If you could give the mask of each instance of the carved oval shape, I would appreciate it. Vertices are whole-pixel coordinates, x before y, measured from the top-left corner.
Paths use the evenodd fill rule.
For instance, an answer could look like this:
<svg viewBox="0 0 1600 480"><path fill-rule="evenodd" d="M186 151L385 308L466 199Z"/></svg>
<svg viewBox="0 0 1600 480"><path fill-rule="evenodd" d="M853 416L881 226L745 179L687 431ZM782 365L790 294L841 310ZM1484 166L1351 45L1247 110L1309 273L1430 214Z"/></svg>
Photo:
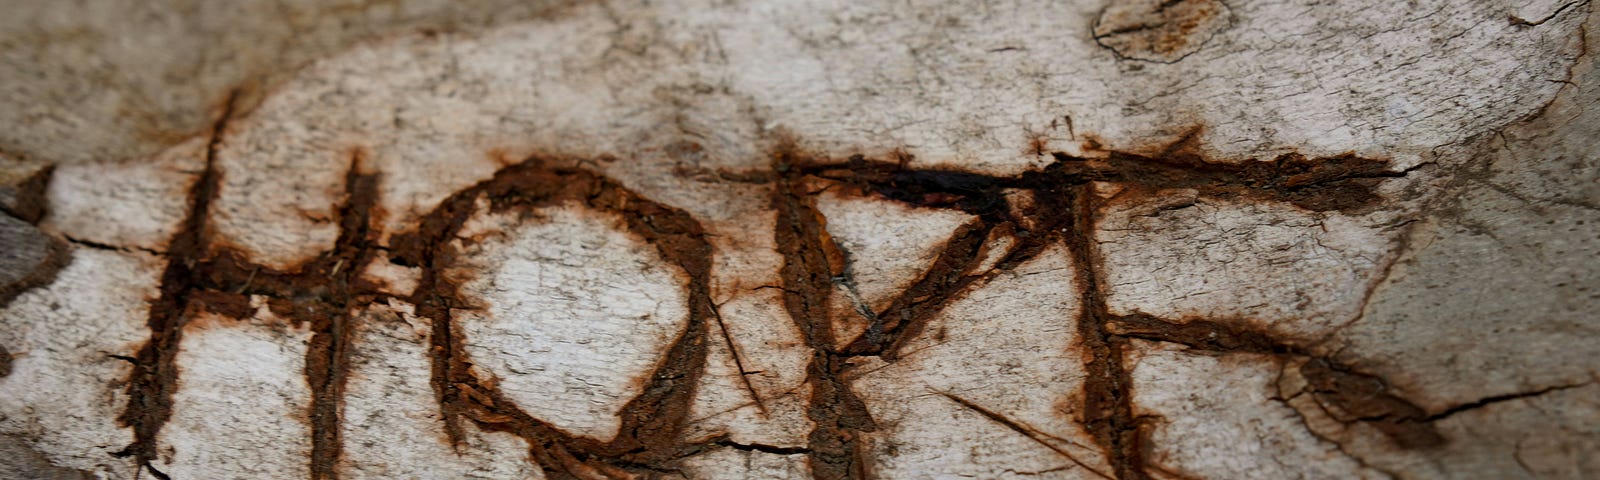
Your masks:
<svg viewBox="0 0 1600 480"><path fill-rule="evenodd" d="M531 415L569 433L606 441L615 437L622 422L616 414L643 390L646 378L688 320L686 277L680 268L667 265L651 245L625 230L621 216L567 204L533 211L529 214L487 214L471 220L463 233L478 237L461 241L458 262L449 275L461 279L461 296L482 308L453 311L452 320L465 338L464 349L481 375L491 376L503 392Z"/></svg>

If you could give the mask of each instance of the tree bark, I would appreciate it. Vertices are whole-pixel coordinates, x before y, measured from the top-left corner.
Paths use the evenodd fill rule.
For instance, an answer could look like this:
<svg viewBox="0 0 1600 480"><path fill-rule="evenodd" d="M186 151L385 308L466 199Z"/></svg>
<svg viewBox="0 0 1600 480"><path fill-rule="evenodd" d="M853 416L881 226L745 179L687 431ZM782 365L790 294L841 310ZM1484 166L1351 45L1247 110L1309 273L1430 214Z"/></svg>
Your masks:
<svg viewBox="0 0 1600 480"><path fill-rule="evenodd" d="M1293 3L1204 0L1105 2L538 2L247 2L9 5L20 14L0 23L0 246L0 452L0 476L23 478L1120 478L1592 478L1600 476L1600 315L1600 76L1593 59L1600 19L1590 3L1469 1Z"/></svg>

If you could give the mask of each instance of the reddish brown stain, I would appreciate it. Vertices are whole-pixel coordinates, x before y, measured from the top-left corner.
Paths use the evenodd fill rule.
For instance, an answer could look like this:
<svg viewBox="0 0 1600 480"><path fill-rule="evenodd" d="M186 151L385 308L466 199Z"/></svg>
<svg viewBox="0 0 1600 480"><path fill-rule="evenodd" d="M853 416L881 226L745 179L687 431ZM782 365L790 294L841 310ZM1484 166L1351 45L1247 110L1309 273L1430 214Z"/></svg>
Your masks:
<svg viewBox="0 0 1600 480"><path fill-rule="evenodd" d="M171 415L172 395L176 388L178 371L175 362L182 333L187 297L199 282L200 271L195 268L205 252L206 225L211 203L216 197L222 174L216 165L216 156L222 135L226 132L239 93L233 92L213 126L210 140L207 145L204 168L199 179L191 188L188 201L190 210L179 230L168 243L168 263L161 276L159 296L151 301L147 323L151 337L135 354L134 367L127 382L128 405L117 422L134 430L134 442L114 455L121 457L131 457L143 468L160 480L167 480L168 476L154 467L152 462L158 458L157 444L159 432Z"/></svg>
<svg viewBox="0 0 1600 480"><path fill-rule="evenodd" d="M1049 146L1049 136L1042 134L1030 134L1027 139L1028 143L1028 147L1024 153L1028 155L1039 156L1044 156L1048 155L1050 151Z"/></svg>
<svg viewBox="0 0 1600 480"><path fill-rule="evenodd" d="M1104 274L1099 267L1097 245L1092 238L1098 214L1091 185L1086 185L1050 192L1040 200L1046 211L1065 217L1059 224L1067 224L1060 231L1060 240L1068 246L1073 259L1082 313L1076 327L1086 375L1082 387L1083 404L1080 415L1083 424L1106 454L1114 475L1117 479L1139 479L1150 478L1146 472L1141 421L1132 414L1132 382L1128 370L1123 364L1123 353L1127 348L1127 340L1110 333L1104 324L1110 317L1105 300L1106 293L1100 281Z"/></svg>
<svg viewBox="0 0 1600 480"><path fill-rule="evenodd" d="M781 174L771 194L771 206L778 214L774 240L784 258L779 274L782 284L784 307L813 355L807 367L807 381L812 389L807 414L816 426L808 436L808 462L814 478L823 479L865 478L869 463L864 458L866 447L860 442L859 432L875 431L877 426L861 401L841 377L848 366L847 358L835 351L830 303L836 274L843 271L842 260L825 229L825 221L815 203L814 190L808 186L803 170L797 167L808 159L791 148L784 148L773 155L774 170Z"/></svg>
<svg viewBox="0 0 1600 480"><path fill-rule="evenodd" d="M880 161L857 156L840 162L782 147L774 153L772 172L731 177L716 172L706 179L771 185L770 206L777 218L774 240L782 257L782 303L813 353L807 371L811 401L806 414L816 425L805 448L782 451L807 454L814 478L871 478L873 466L862 436L879 428L848 382L855 356L878 356L893 362L902 344L922 334L927 322L970 287L1023 264L1052 245L1066 245L1074 259L1082 314L1077 323L1086 378L1074 412L1103 451L1116 478L1148 478L1148 422L1133 415L1131 382L1123 358L1131 338L1178 343L1201 349L1316 358L1290 341L1216 321L1112 315L1108 312L1092 235L1106 203L1094 186L1107 183L1125 186L1119 195L1143 195L1162 189L1194 189L1204 194L1292 204L1315 211L1359 211L1380 201L1373 186L1404 173L1387 170L1384 162L1349 156L1310 159L1290 153L1268 161L1222 164L1205 161L1192 147L1192 135L1149 156L1113 151L1095 159L1054 153L1052 165L1013 176L996 176L945 169L910 169L911 155L902 152ZM709 296L712 248L701 225L687 213L650 200L603 176L578 168L556 167L583 162L537 156L504 167L489 179L451 195L388 245L388 262L421 269L420 285L407 299L430 324L431 381L451 442L460 442L464 420L486 430L514 433L528 442L532 456L552 478L611 478L672 472L682 457L713 447L763 449L712 442L691 443L682 438L697 380L704 370L709 328L722 325ZM527 414L489 379L476 378L450 310L475 306L460 293L458 234L482 198L492 211L531 215L538 209L568 202L621 217L626 231L653 246L664 261L682 270L689 298L689 321L619 415L623 427L609 443L573 436ZM252 264L238 249L207 240L205 215L219 185L213 138L205 172L191 194L192 210L173 246L160 297L152 301L150 342L139 352L122 421L135 429L136 442L121 453L136 457L154 476L155 436L168 416L177 373L172 361L189 307L240 319L251 313L250 295L265 297L269 311L313 330L304 373L312 387L313 452L309 467L314 478L335 478L340 457L342 402L358 308L386 298L379 287L360 280L359 269L382 253L376 243L378 176L363 172L362 153L354 152L338 217L340 235L333 249L287 272ZM847 255L835 245L813 195L825 187L846 194L969 213L977 218L951 233L933 264L882 311L866 332L853 339L833 339L832 290L846 272ZM1413 405L1388 393L1359 390L1355 380L1371 377L1324 361L1303 371L1319 400L1352 413L1350 421L1400 424L1421 423ZM1426 429L1379 426L1409 447L1430 444ZM975 271L995 238L1012 240L993 270ZM225 117L213 130L226 130Z"/></svg>
<svg viewBox="0 0 1600 480"><path fill-rule="evenodd" d="M993 227L981 221L960 226L945 243L943 249L923 276L893 299L888 307L873 317L878 322L869 327L867 332L843 349L844 353L855 355L878 355L889 361L897 360L900 349L910 340L919 336L938 311L958 297L957 293L983 278L971 272L982 258L981 253Z"/></svg>
<svg viewBox="0 0 1600 480"><path fill-rule="evenodd" d="M203 290L191 293L189 301L192 309L211 313L233 319L247 319L253 317L257 309L252 306L250 296L220 291Z"/></svg>
<svg viewBox="0 0 1600 480"><path fill-rule="evenodd" d="M711 247L700 224L683 212L635 194L615 182L584 170L548 166L564 162L536 157L501 170L494 177L451 196L423 218L417 230L394 238L394 262L424 267L422 281L410 301L418 306L418 315L432 321L431 350L433 387L445 416L446 430L453 442L460 442L462 419L486 430L509 432L524 438L530 445L534 459L554 478L606 478L665 470L694 447L683 443L680 435L687 421L694 386L704 369L707 331L716 314L709 298ZM643 383L642 394L625 404L618 417L623 421L617 437L608 442L573 436L527 414L491 383L473 375L463 349L464 342L451 320L450 309L463 306L458 279L441 274L457 261L450 244L474 210L478 197L488 198L491 212L528 211L569 201L622 217L627 231L653 246L664 261L681 269L687 277L690 321Z"/></svg>
<svg viewBox="0 0 1600 480"><path fill-rule="evenodd" d="M1299 370L1308 382L1307 390L1312 393L1334 419L1344 423L1362 422L1375 427L1401 447L1409 449L1435 447L1445 444L1446 440L1429 421L1427 413L1419 406L1390 392L1388 381L1373 375L1361 373L1329 360L1318 358L1306 363Z"/></svg>
<svg viewBox="0 0 1600 480"><path fill-rule="evenodd" d="M978 216L978 222L960 227L947 242L939 260L887 310L877 313L884 327L870 330L850 343L842 354L875 355L893 361L897 345L919 334L920 326L981 277L1011 270L1052 244L1065 244L1073 256L1083 311L1077 323L1086 377L1075 408L1070 409L1103 450L1116 478L1149 478L1150 420L1134 416L1131 378L1123 363L1130 337L1180 343L1196 348L1296 356L1310 355L1297 347L1262 331L1237 330L1205 319L1164 320L1146 316L1114 316L1108 311L1093 231L1107 202L1097 185L1114 185L1111 198L1150 195L1164 189L1193 189L1204 195L1293 204L1312 211L1362 211L1382 200L1372 188L1383 181L1406 173L1388 170L1385 162L1347 155L1313 159L1290 153L1270 160L1230 164L1205 161L1194 143L1198 129L1159 149L1151 156L1111 150L1094 159L1052 152L1057 162L1043 168L1008 177L938 169L908 170L906 158L877 162L857 156L843 162L793 162L777 169L829 180L848 186L840 191L859 192L922 207L955 209ZM993 271L971 272L985 239L1000 230L1008 233L1015 243ZM850 478L850 471L836 468L817 475L821 478ZM1396 396L1398 403L1384 404L1396 411L1408 411ZM1331 402L1352 402L1356 399L1324 395ZM813 448L831 446L827 441L813 441ZM805 191L796 191L789 196L804 199ZM833 433L844 439L847 428ZM786 283L785 290L796 290L796 284ZM785 281L798 275L786 271Z"/></svg>
<svg viewBox="0 0 1600 480"><path fill-rule="evenodd" d="M375 299L375 294L352 287L359 266L373 255L371 223L375 214L377 177L361 173L362 154L355 152L347 179L347 197L339 212L341 233L334 249L286 273L250 263L242 252L213 240L206 230L211 201L219 194L222 173L216 162L217 149L233 112L225 111L218 121L207 149L205 169L190 193L191 210L178 234L170 241L168 265L161 279L161 295L152 302L148 323L152 337L134 357L135 368L128 383L129 403L119 421L135 430L135 442L117 454L131 457L158 479L167 477L150 463L157 458L157 434L171 415L172 394L179 385L175 362L185 325L195 312L206 311L240 319L252 317L249 295L268 296L268 309L286 320L309 326L313 332L307 354L305 374L311 387L312 405L307 417L312 428L313 444L309 466L313 478L333 478L340 453L339 428L344 380L348 362L350 309Z"/></svg>

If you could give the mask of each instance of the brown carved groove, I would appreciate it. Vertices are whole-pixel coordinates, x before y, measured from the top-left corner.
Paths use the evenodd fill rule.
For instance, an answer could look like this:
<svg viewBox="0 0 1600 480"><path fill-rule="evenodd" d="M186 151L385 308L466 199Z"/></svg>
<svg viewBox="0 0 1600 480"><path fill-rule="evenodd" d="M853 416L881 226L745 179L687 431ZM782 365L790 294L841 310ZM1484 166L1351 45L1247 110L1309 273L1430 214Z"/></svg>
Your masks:
<svg viewBox="0 0 1600 480"><path fill-rule="evenodd" d="M808 461L814 478L827 480L868 477L868 465L857 434L876 430L876 425L863 404L841 377L848 364L848 358L841 352L836 351L829 306L835 279L843 274L843 258L825 229L825 219L815 204L814 192L807 189L801 170L794 168L801 160L793 151L781 151L774 157L775 170L785 174L777 179L770 204L777 213L775 240L784 262L780 269L784 306L791 319L801 331L806 344L812 351L812 358L807 367L807 381L812 389L807 414L816 425L808 437Z"/></svg>
<svg viewBox="0 0 1600 480"><path fill-rule="evenodd" d="M1140 424L1132 412L1131 378L1121 359L1127 346L1126 339L1112 335L1105 329L1105 321L1110 317L1098 267L1099 254L1092 236L1096 220L1091 187L1084 185L1050 195L1043 204L1052 205L1071 216L1073 222L1061 235L1073 258L1082 314L1078 324L1078 339L1083 349L1085 376L1083 383L1083 424L1106 453L1114 475L1120 479L1148 479L1141 444Z"/></svg>
<svg viewBox="0 0 1600 480"><path fill-rule="evenodd" d="M806 374L811 390L807 415L816 425L805 448L736 445L722 438L693 444L683 438L695 386L704 371L712 327L734 346L709 295L713 251L702 226L687 213L644 197L607 178L576 166L580 161L536 156L499 170L489 179L452 194L384 248L375 243L379 176L365 173L361 151L353 152L335 247L292 271L279 271L250 262L243 252L207 242L206 218L222 177L214 158L231 109L215 124L205 169L190 193L191 210L172 243L159 297L150 302L150 340L137 352L128 385L129 403L119 421L135 430L135 442L120 452L160 479L168 477L154 468L157 435L171 414L171 394L178 381L174 362L187 312L204 310L239 319L253 315L249 296L263 296L274 313L312 328L305 373L312 388L312 478L335 479L341 454L340 423L356 310L387 297L356 274L384 250L393 263L421 268L419 286L407 300L429 323L430 381L450 440L460 445L465 421L482 430L511 433L527 441L531 456L551 478L613 478L675 474L678 460L711 447L806 455L815 479L873 478L862 435L879 429L848 381L855 357L876 356L891 362L955 297L1030 260L1051 245L1066 245L1074 264L1081 314L1076 323L1085 369L1082 421L1111 466L1109 477L1147 479L1140 420L1132 414L1130 380L1122 359L1131 338L1176 343L1203 350L1294 356L1310 359L1301 370L1317 400L1349 415L1344 420L1372 423L1408 448L1442 442L1417 406L1387 391L1382 380L1313 354L1291 340L1206 319L1165 320L1145 315L1116 316L1109 313L1093 234L1101 205L1092 187L1099 181L1157 190L1194 189L1208 196L1289 203L1313 211L1361 211L1381 200L1373 190L1384 179L1402 176L1379 161L1350 156L1310 159L1290 153L1265 162L1218 164L1173 149L1153 157L1110 151L1103 159L1054 154L1050 166L1012 176L907 167L909 155L885 162L858 157L836 162L783 147L773 154L772 173L738 177L746 182L770 184L784 306L812 353ZM689 321L646 380L642 393L624 406L618 436L607 442L572 435L528 414L489 380L475 376L451 310L471 307L444 271L457 261L451 244L482 199L493 212L523 212L570 202L615 215L688 277ZM835 287L846 280L848 256L833 241L814 199L818 184L846 185L858 193L923 207L959 210L977 218L953 231L928 269L875 316L866 332L853 339L834 339L830 302ZM1008 235L1013 242L992 270L976 271L988 239ZM1030 205L1011 205L1005 191L1027 191L1033 196ZM1005 417L952 396L952 400L1004 424Z"/></svg>
<svg viewBox="0 0 1600 480"><path fill-rule="evenodd" d="M555 159L534 158L504 169L489 180L452 195L423 219L418 230L395 240L395 261L424 268L423 279L410 301L417 305L419 314L432 322L431 349L433 386L453 442L462 439L461 420L468 420L481 429L512 433L528 441L535 459L551 478L609 478L641 473L672 472L672 463L697 446L686 445L680 438L687 420L694 387L704 369L708 329L716 314L710 296L711 247L700 224L686 213L639 196L615 182L584 170L551 166ZM525 210L571 202L624 217L627 230L647 240L667 262L680 268L688 275L689 322L650 375L642 394L627 403L621 411L622 426L616 438L606 443L571 435L527 414L492 384L472 375L461 337L452 324L450 309L466 307L455 285L440 272L452 262L448 244L472 212L479 197L487 199L493 212Z"/></svg>
<svg viewBox="0 0 1600 480"><path fill-rule="evenodd" d="M1442 440L1422 418L1420 407L1382 390L1386 382L1309 352L1294 340L1205 320L1169 321L1146 315L1116 316L1107 307L1094 234L1100 205L1091 187L1098 182L1135 187L1147 193L1163 189L1194 189L1204 196L1287 203L1312 211L1362 212L1382 199L1373 190L1382 180L1404 176L1407 172L1390 171L1384 162L1349 155L1312 159L1296 154L1281 155L1269 161L1228 164L1208 162L1184 149L1187 137L1154 157L1113 151L1100 158L1084 158L1053 152L1054 164L1014 176L995 176L951 170L906 168L910 158L902 154L891 161L876 161L857 156L842 162L804 164L796 169L805 174L849 186L875 196L921 207L953 209L978 216L977 223L960 226L922 277L875 317L883 328L872 328L849 344L844 352L895 361L898 346L909 340L957 294L1028 261L1053 242L1067 245L1074 262L1082 312L1077 322L1085 369L1082 422L1104 452L1116 479L1144 479L1154 467L1145 464L1142 423L1131 411L1131 380L1122 360L1130 338L1176 343L1203 350L1299 356L1315 359L1300 371L1312 382L1311 393L1327 405L1371 413L1347 420L1371 422L1407 449L1435 445ZM977 248L989 231L1011 234L1014 244L992 272L974 272ZM1033 194L1033 204L1020 209L1008 204L1002 192L1007 189L1025 190ZM1355 378L1380 388L1345 389Z"/></svg>
<svg viewBox="0 0 1600 480"><path fill-rule="evenodd" d="M134 429L134 442L115 454L119 457L132 457L139 466L161 480L168 480L168 476L154 467L158 434L171 415L172 397L178 374L175 363L188 296L198 282L198 272L195 267L205 250L206 227L211 202L216 197L221 176L216 164L217 151L232 115L238 96L238 91L231 93L212 129L205 155L203 171L189 193L189 211L181 227L169 242L167 265L161 274L159 295L150 302L147 326L151 333L148 341L134 354L134 366L126 383L127 407L117 420L122 425Z"/></svg>

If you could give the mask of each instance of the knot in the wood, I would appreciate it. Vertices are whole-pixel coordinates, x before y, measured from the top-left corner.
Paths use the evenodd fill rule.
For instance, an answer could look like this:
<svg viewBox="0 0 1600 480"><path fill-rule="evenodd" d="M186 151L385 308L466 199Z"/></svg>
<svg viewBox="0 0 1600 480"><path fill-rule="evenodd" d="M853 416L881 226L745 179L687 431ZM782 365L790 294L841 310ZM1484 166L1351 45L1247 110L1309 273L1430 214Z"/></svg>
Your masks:
<svg viewBox="0 0 1600 480"><path fill-rule="evenodd" d="M1097 43L1113 51L1121 58L1163 63L1174 63L1199 50L1212 36L1226 28L1230 23L1230 10L1221 0L1135 0L1123 2L1114 2L1103 11L1094 26L1093 34Z"/></svg>

